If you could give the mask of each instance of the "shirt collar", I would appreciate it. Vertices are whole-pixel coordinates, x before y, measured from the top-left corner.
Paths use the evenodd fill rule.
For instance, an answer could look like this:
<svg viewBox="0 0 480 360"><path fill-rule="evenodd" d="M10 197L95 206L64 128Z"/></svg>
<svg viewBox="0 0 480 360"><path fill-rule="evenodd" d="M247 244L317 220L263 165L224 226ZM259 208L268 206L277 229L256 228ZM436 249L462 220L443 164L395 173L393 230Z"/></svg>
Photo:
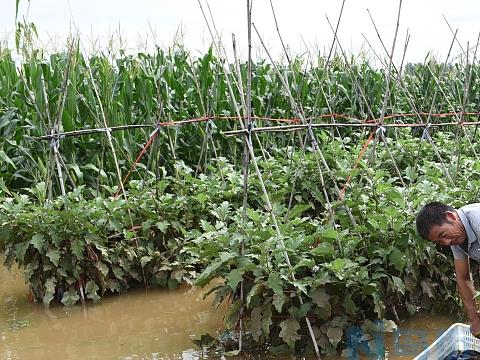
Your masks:
<svg viewBox="0 0 480 360"><path fill-rule="evenodd" d="M468 243L469 245L475 241L476 239L476 237L465 214L464 214L463 210L459 209L458 208L457 213L461 221L465 228L468 241Z"/></svg>

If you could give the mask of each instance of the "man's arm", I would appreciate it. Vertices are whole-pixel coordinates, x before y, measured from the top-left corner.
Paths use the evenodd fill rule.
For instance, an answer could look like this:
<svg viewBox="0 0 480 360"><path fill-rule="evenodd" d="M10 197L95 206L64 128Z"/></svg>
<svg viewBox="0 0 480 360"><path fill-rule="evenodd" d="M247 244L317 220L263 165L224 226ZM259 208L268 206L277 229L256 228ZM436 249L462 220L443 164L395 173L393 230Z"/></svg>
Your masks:
<svg viewBox="0 0 480 360"><path fill-rule="evenodd" d="M469 264L468 257L467 259L461 260L455 259L454 261L456 277L457 284L459 292L463 302L466 309L467 315L471 324L471 330L472 334L480 333L480 316L479 316L474 298L475 293L473 283L471 279L470 269Z"/></svg>

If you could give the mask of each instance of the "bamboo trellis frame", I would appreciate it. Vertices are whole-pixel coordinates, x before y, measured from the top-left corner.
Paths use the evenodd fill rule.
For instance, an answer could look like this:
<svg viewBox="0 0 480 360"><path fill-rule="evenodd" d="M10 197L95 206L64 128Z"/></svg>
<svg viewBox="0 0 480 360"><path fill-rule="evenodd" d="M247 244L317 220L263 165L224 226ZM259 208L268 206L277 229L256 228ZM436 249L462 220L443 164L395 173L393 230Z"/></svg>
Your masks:
<svg viewBox="0 0 480 360"><path fill-rule="evenodd" d="M374 118L372 110L368 108L371 119L358 119L348 115L333 113L328 103L330 113L311 117L305 117L301 105L296 102L292 95L288 90L292 108L297 118L279 119L251 115L251 88L250 27L249 30L249 60L246 99L242 99L246 113L241 115L238 106L234 100L236 116L204 116L200 118L160 122L152 124L136 124L108 127L105 121L105 127L85 129L67 132L58 132L58 127L48 135L32 138L35 141L50 141L56 144L54 150L58 152L58 147L61 139L68 137L77 137L94 134L105 134L112 148L111 133L118 131L127 131L139 129L155 129L148 143L144 146L136 160L134 166L140 161L153 137L163 128L183 126L198 123L206 123L207 128L210 121L230 121L241 124L241 129L221 132L222 136L231 137L240 136L244 137L244 212L246 211L247 201L246 197L248 185L249 163L252 162L260 182L266 199L267 209L272 209L268 194L263 183L262 175L257 165L251 135L263 133L286 133L307 130L306 139L310 136L315 152L321 152L312 129L332 129L349 128L353 130L370 130L375 136L375 142L382 139L386 144L384 130L391 128L423 128L424 132L422 138L426 138L434 144L428 131L432 128L453 127L465 131L464 127L480 125L480 121L464 121L465 117L480 117L480 112L465 112L465 104L460 112L452 112L436 114L432 113L435 97L428 113L416 111L413 113L385 115L388 99L388 91L385 95L380 117ZM401 68L399 72L392 62L393 51L395 44L395 39L389 58L387 80L387 90L390 81L398 81L403 90L403 85L400 78ZM279 237L279 246L285 251L277 220L270 210L273 223ZM256 121L265 121L287 124L283 125L254 127ZM337 38L337 32L341 16L341 12L334 33L334 39L330 50L329 59ZM458 121L433 122L431 118L450 118L456 118ZM232 84L229 79L229 71L225 71L228 86L233 99ZM417 118L421 122L399 122L405 118ZM251 9L247 0L249 28L251 25ZM318 357L319 353L314 336L311 337ZM285 259L288 266L292 267L286 250ZM244 87L238 84L235 79L231 80L239 89ZM312 334L309 318L305 317L309 329ZM332 122L315 122L324 119L331 119ZM469 84L465 82L465 92L468 92ZM242 335L240 335L240 351L242 348ZM216 50L220 53L225 50L220 47ZM390 119L394 119L391 124L384 121ZM394 78L393 72L398 73L398 78ZM61 186L64 182L59 173ZM399 9L397 24L397 31L400 13ZM422 122L422 116L426 116L426 121ZM334 122L341 118L344 122ZM211 32L214 43L216 43L213 33ZM303 301L299 293L299 302ZM243 299L243 288L240 295ZM440 92L445 95L439 85ZM244 330L241 322L240 329ZM306 149L302 143L302 150ZM276 22L278 34L280 33ZM434 79L439 83L440 79ZM360 86L356 84L362 93Z"/></svg>
<svg viewBox="0 0 480 360"><path fill-rule="evenodd" d="M431 122L427 123L386 123L380 124L376 119L363 121L347 115L337 114L328 114L313 118L305 118L309 122L315 119L321 119L329 117L349 119L355 120L357 122L345 123L321 123L299 124L300 120L297 118L278 118L251 116L252 120L261 121L269 121L295 124L291 125L251 128L252 133L271 132L285 132L298 130L310 127L315 128L369 128L373 129L381 127L388 128L420 128L433 127L456 126L476 126L480 125L480 121ZM160 127L172 127L188 125L196 123L219 120L238 121L239 117L224 117L210 116L206 117L174 121L168 121L155 124L136 124L106 127L83 129L66 132L60 132L53 134L36 137L32 137L30 140L39 141L70 137L75 137L100 133L113 132L126 130L145 129L150 129ZM480 112L458 112L455 114L448 112L449 113L429 114L433 117L438 117L443 118L457 116L480 116ZM222 132L226 136L245 135L246 130L234 130ZM386 118L412 117L416 114L411 113L407 114L396 114L383 117ZM429 115L421 112L417 115ZM241 121L247 117L240 117Z"/></svg>

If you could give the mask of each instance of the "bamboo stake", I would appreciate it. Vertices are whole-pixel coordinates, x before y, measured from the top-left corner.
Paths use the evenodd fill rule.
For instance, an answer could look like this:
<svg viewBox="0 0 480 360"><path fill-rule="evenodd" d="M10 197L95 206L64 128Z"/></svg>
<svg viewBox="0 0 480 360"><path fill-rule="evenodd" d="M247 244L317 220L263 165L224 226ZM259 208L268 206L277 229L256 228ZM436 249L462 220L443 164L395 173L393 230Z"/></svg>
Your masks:
<svg viewBox="0 0 480 360"><path fill-rule="evenodd" d="M222 55L222 51L224 58L227 59L228 58L227 53L223 44L219 33L217 29L215 21L208 2L209 1L205 0L206 2L207 8L209 12L210 18L218 40L218 43L215 43L217 48L217 52ZM230 70L226 65L222 64L227 80L230 81L229 76L231 76L231 80L238 89L240 85L236 82L235 76L232 75ZM265 151L262 144L259 139L257 134L255 134L255 139L259 145L260 149L265 160L267 159L266 156ZM232 102L235 97L233 92L231 92ZM210 27L208 27L212 37L212 41L215 41L210 29ZM243 91L239 91L240 96L243 96ZM203 9L200 4L200 6L203 14ZM205 21L207 21L205 14L204 16ZM224 69L228 69L227 73ZM233 85L230 85L232 88L233 90ZM200 3L200 0L197 1Z"/></svg>
<svg viewBox="0 0 480 360"><path fill-rule="evenodd" d="M432 138L428 133L428 127L430 127L430 119L432 115L433 106L438 88L435 92L434 98L431 105L430 110L428 113L428 118L426 123L429 124L427 128L427 132L423 132L428 135L426 137L429 142L430 142L437 157L442 164L444 172L446 177L451 180L448 170L443 161L438 150L435 145ZM411 95L408 92L404 86L402 86L402 89L407 96L409 102L416 114L420 121L420 122L424 123L423 122L417 109L414 103L411 99ZM373 18L370 16L373 25L377 35L384 50L387 55L388 52L383 41ZM444 69L446 65L448 59L450 55L451 49L453 44L453 40L446 60L444 64ZM420 152L421 147L419 147L417 154L417 158L414 167L417 168L418 159L418 155ZM406 45L403 52L406 53ZM454 182L450 181L452 184Z"/></svg>
<svg viewBox="0 0 480 360"><path fill-rule="evenodd" d="M251 104L251 74L252 70L251 51L251 25L252 5L250 0L246 0L247 10L247 26L248 48L247 77L246 102L246 108L244 107L246 111L245 128L247 129L247 133L244 138L243 174L243 210L242 212L243 228L246 229L248 198L248 187L249 165L250 160L249 155L248 142L251 142L251 116L252 109ZM239 352L242 352L243 340L243 313L244 309L243 305L244 297L244 283L243 276L240 285L240 298L242 305L240 308L239 333ZM240 246L240 256L243 257L245 250L245 243L242 239ZM238 92L241 94L244 92Z"/></svg>
<svg viewBox="0 0 480 360"><path fill-rule="evenodd" d="M87 70L91 81L93 90L98 102L98 106L100 110L101 117L105 129L108 129L106 132L106 136L112 153L117 174L119 185L123 195L126 201L129 201L123 184L121 171L117 157L114 145L113 146L112 136L111 132L108 127L106 115L98 91L93 75L90 65L88 61L86 61ZM142 265L142 274L145 286L146 286L146 279L144 269ZM133 228L133 220L129 209L128 211L130 222ZM138 249L138 242L135 236L135 242Z"/></svg>
<svg viewBox="0 0 480 360"><path fill-rule="evenodd" d="M470 84L474 63L475 65L480 38L480 32L474 49L474 54L472 63L469 67L469 44L467 41L467 50L465 53L462 48L461 48L466 58L466 67L464 83L463 99L462 99L462 111L458 121L462 124L465 111L467 99L469 95L470 88ZM479 159L478 155L475 150L472 143L469 135L464 127L457 128L456 138L458 138L460 130L462 130L469 143L472 150L476 158ZM460 142L458 142L457 147L457 177L460 170L460 159L461 151ZM445 20L451 31L452 30L446 18L444 17ZM460 43L457 41L460 46L461 47Z"/></svg>
<svg viewBox="0 0 480 360"><path fill-rule="evenodd" d="M65 197L66 193L63 176L59 159L58 142L59 141L53 141L52 139L52 144L57 170L59 181L60 186L62 195Z"/></svg>
<svg viewBox="0 0 480 360"><path fill-rule="evenodd" d="M290 63L291 63L291 61L288 53L282 38L280 32L276 16L272 0L270 0L270 3L273 16L277 33L280 39L282 47L286 56L287 62Z"/></svg>
<svg viewBox="0 0 480 360"><path fill-rule="evenodd" d="M248 112L247 102L245 99L244 95L240 64L237 54L236 41L235 36L232 32L232 45L233 49L235 66L237 73L237 83L236 83L241 102L242 102L242 108L244 111L243 119L246 120L247 116L252 122L251 95L250 96L250 111L249 115L244 114ZM264 160L267 160L266 152L257 134L255 134L255 137L259 146ZM250 74L252 71L252 65L250 60L250 70ZM251 94L251 73L250 75L250 92ZM251 43L249 51L250 56L251 58Z"/></svg>
<svg viewBox="0 0 480 360"><path fill-rule="evenodd" d="M386 109L390 94L390 83L392 67L393 58L399 26L400 16L401 12L402 0L400 0L399 5L397 17L397 21L396 28L391 51L389 58L388 72L386 78L386 89L382 108L380 118L380 123L383 124L384 120L385 111ZM371 16L370 11L367 9L368 12L371 18Z"/></svg>
<svg viewBox="0 0 480 360"><path fill-rule="evenodd" d="M328 206L328 208L333 219L334 216L326 188L324 184L323 176L318 157L317 153L315 151L315 157L322 185L322 190ZM301 81L297 88L297 98L294 102L290 92L289 94L292 104L292 100L298 107L298 113L302 115L305 119L304 112L302 106L300 102L300 91ZM293 198L293 193L297 179L300 174L300 169L297 168L295 172L294 178L292 182L292 192L290 197L289 206L287 210L287 216L290 210L292 204ZM282 44L284 43L280 32L278 26L276 19L273 3L270 1L273 14L277 29L277 33ZM302 150L302 157L304 156L305 148L305 142L303 139L301 134L299 134L300 143ZM285 48L284 47L285 54L289 64L292 68L292 64L289 58ZM268 50L264 47L273 64L273 60L270 55ZM286 80L282 80L284 87L288 89L288 86L286 86ZM315 138L311 140L314 145L315 150L315 143L318 144ZM305 141L312 134L308 133L305 136ZM275 66L278 74L281 79L281 74L277 67ZM339 26L341 14L343 10L343 3L342 6L342 10L339 17L338 24ZM301 161L297 166L301 166ZM302 39L306 47L305 41ZM311 53L308 53L309 58ZM291 108L295 111L294 107ZM334 119L332 118L332 119L334 123ZM295 80L295 77L292 78ZM323 153L321 156L323 157ZM293 156L292 161L293 163ZM308 59L307 62L308 65Z"/></svg>
<svg viewBox="0 0 480 360"><path fill-rule="evenodd" d="M396 28L392 46L391 52L389 56L389 60L388 71L386 77L386 87L383 104L380 117L380 124L383 125L385 113L387 105L390 95L390 83L392 68L393 58L399 26L400 16L401 12L402 0L400 0L399 3ZM380 134L386 149L392 161L401 183L405 187L402 175L394 158L389 148L383 132L381 129ZM370 11L367 10L370 16L371 17Z"/></svg>
<svg viewBox="0 0 480 360"><path fill-rule="evenodd" d="M333 53L334 46L336 41L337 41L337 35L344 8L345 0L343 0L342 3L338 19L337 24L335 29L331 47L328 55L326 63L326 67L328 67L329 62Z"/></svg>
<svg viewBox="0 0 480 360"><path fill-rule="evenodd" d="M266 46L255 25L256 24L252 24L259 39L262 45L274 67L281 81L289 99L291 107L294 112L300 119L302 123L304 123L308 130L308 134L311 140L315 153L320 155L325 168L328 169L328 165L325 160L325 159L318 146L318 143L314 134L311 127L311 123L306 121L302 111L298 108L297 104L293 98L286 80L278 68L276 64L270 54ZM328 209L331 214L333 210L326 189L325 182L323 176L323 172L318 164L319 175ZM340 193L340 191L336 185L336 181L333 182Z"/></svg>
<svg viewBox="0 0 480 360"><path fill-rule="evenodd" d="M466 99L468 95L469 79L469 53L467 50L466 57L465 77L464 80L463 99L459 99L462 101L462 113L465 111ZM456 179L458 178L458 174L460 170L461 147L461 142L459 139L459 134L462 129L457 126L455 136L457 144L456 169ZM463 121L463 115L460 115L459 122ZM467 49L469 48L469 44L467 41Z"/></svg>
<svg viewBox="0 0 480 360"><path fill-rule="evenodd" d="M270 214L276 232L279 239L278 242L279 244L288 267L292 270L292 266L284 243L282 239L282 235L275 215L273 212L273 208L271 203L270 198L265 186L262 175L259 169L256 159L255 159L253 147L247 136L246 141L251 160L260 183L267 207L267 210ZM320 360L320 354L313 330L309 319L305 316L305 320L313 343L316 351L317 356ZM229 76L226 76L227 82L227 86L231 95L237 116L241 118L237 102L233 100L235 99ZM212 38L214 38L201 4L200 0L198 0L201 10ZM229 74L228 70L222 62L222 66L226 75ZM300 303L303 304L303 300L301 294L297 294ZM294 274L291 270L291 276L294 281L295 279ZM241 126L244 128L244 124L240 121Z"/></svg>

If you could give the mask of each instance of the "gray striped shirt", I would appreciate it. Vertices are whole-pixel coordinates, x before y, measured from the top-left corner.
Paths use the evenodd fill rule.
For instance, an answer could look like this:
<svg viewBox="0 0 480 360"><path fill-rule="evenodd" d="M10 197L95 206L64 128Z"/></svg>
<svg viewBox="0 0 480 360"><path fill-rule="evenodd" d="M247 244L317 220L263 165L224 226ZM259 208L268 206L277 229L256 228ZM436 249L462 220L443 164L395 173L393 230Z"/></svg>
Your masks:
<svg viewBox="0 0 480 360"><path fill-rule="evenodd" d="M475 260L480 260L480 203L474 203L462 207L456 211L461 221L465 228L468 242L461 245L452 245L451 248L455 260L463 260L469 257Z"/></svg>

